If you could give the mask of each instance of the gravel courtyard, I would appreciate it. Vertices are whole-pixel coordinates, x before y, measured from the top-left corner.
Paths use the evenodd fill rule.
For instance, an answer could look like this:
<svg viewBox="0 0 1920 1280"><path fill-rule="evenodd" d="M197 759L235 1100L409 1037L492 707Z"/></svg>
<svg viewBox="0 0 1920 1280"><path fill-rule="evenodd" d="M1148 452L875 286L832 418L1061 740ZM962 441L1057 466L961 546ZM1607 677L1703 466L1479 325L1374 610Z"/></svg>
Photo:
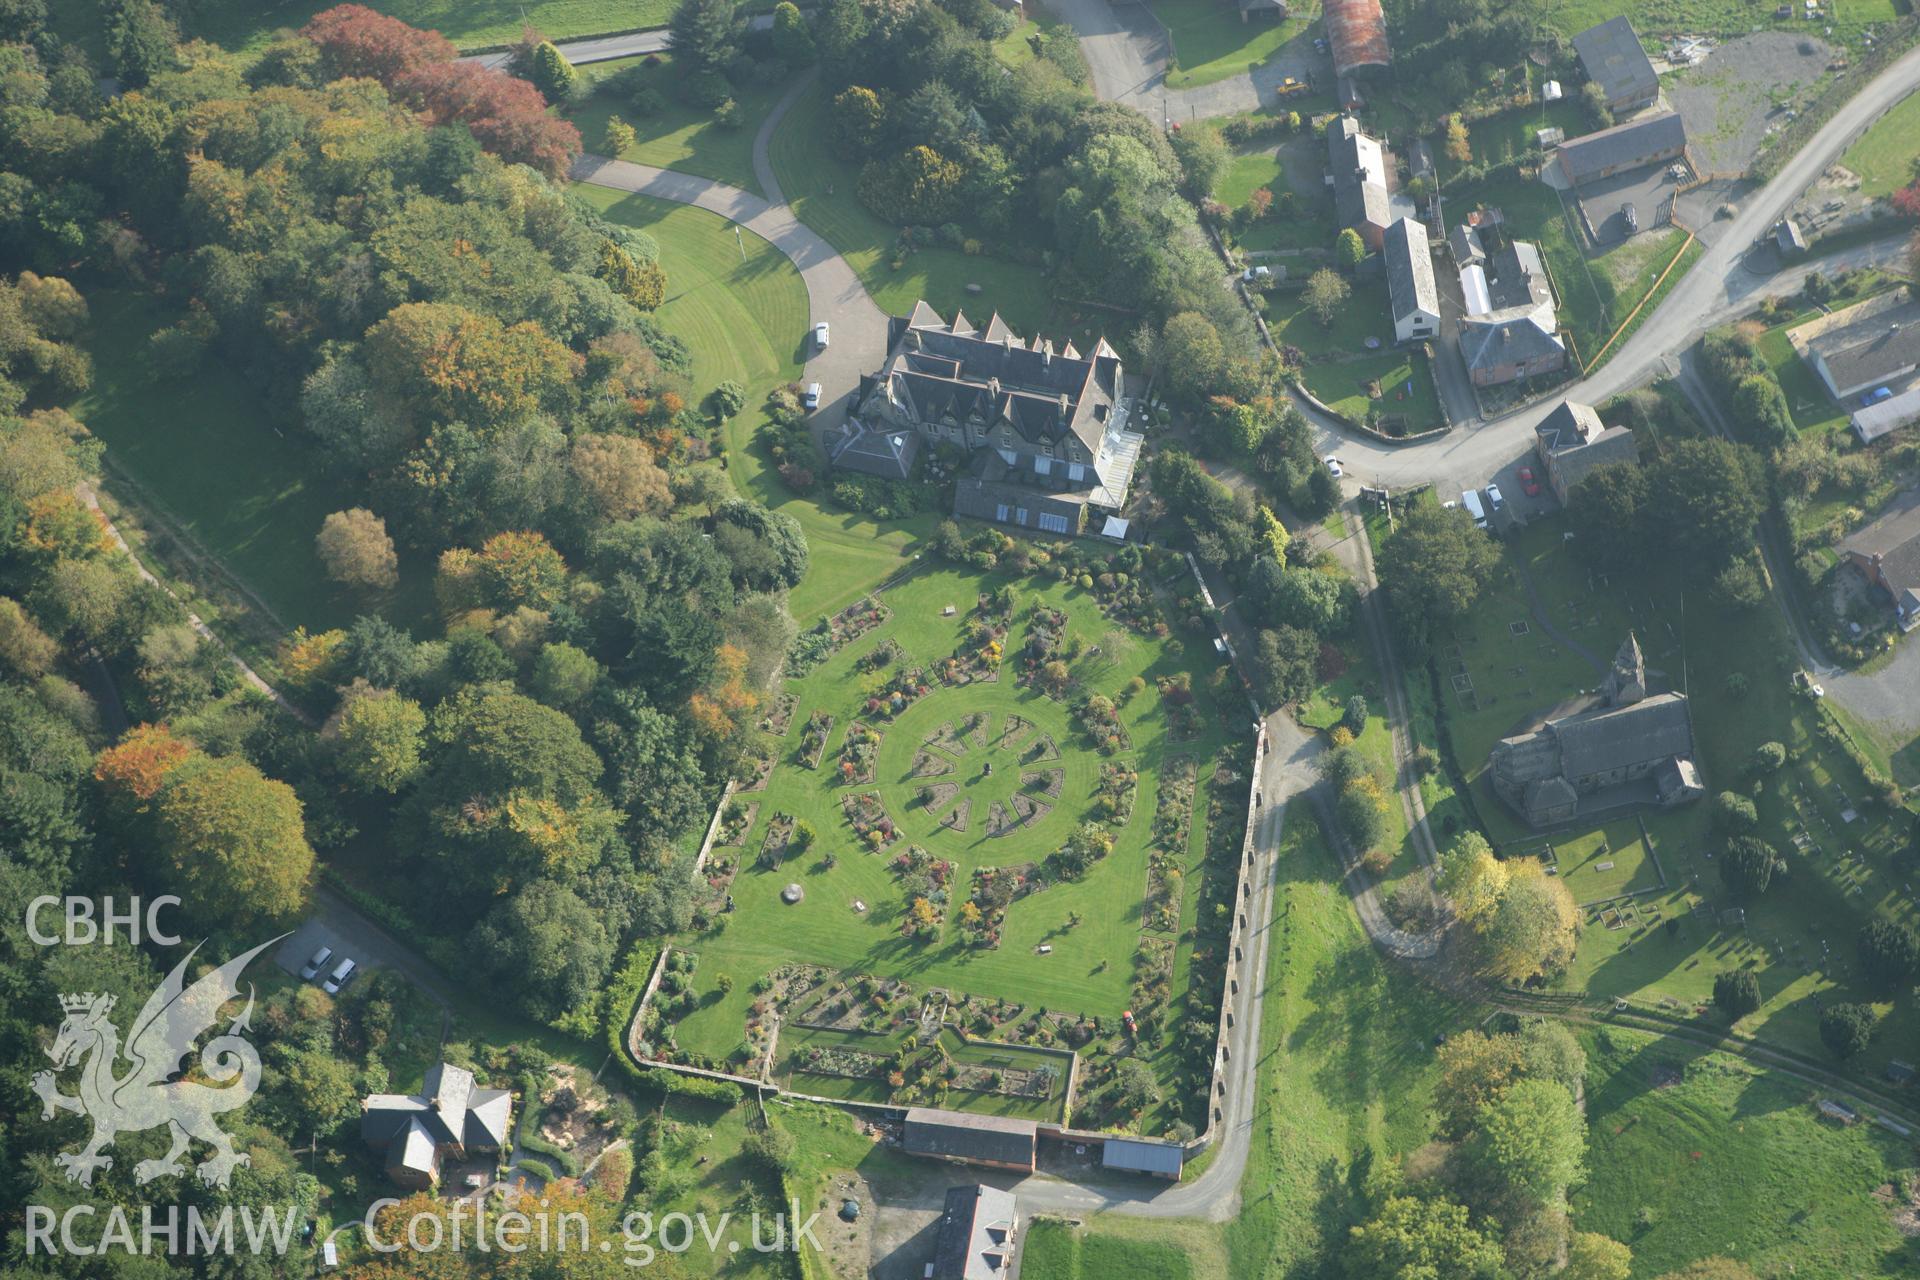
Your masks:
<svg viewBox="0 0 1920 1280"><path fill-rule="evenodd" d="M1717 47L1700 66L1663 78L1666 97L1684 119L1696 168L1702 175L1743 172L1752 161L1770 128L1784 124L1786 110L1807 102L1824 77L1835 51L1820 38L1786 32L1762 32L1738 38Z"/></svg>

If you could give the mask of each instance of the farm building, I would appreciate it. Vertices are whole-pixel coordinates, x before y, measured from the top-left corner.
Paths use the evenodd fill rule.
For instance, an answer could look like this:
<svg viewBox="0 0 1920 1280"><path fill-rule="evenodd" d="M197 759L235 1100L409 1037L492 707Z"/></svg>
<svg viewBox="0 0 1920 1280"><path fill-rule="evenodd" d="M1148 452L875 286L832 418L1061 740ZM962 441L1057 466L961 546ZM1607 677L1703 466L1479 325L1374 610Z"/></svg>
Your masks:
<svg viewBox="0 0 1920 1280"><path fill-rule="evenodd" d="M934 1280L997 1280L1011 1273L1017 1227L1015 1197L1008 1192L979 1184L950 1187L946 1195L936 1241L934 1260L927 1274Z"/></svg>
<svg viewBox="0 0 1920 1280"><path fill-rule="evenodd" d="M1438 332L1440 324L1438 292L1435 283L1429 239L1423 224L1403 216L1386 229L1382 250L1397 341L1403 343L1428 339Z"/></svg>
<svg viewBox="0 0 1920 1280"><path fill-rule="evenodd" d="M1588 80L1599 86L1609 110L1624 114L1652 104L1659 95L1658 77L1629 19L1624 16L1617 16L1574 36L1572 42Z"/></svg>
<svg viewBox="0 0 1920 1280"><path fill-rule="evenodd" d="M1555 152L1565 181L1576 187L1640 167L1685 158L1687 142L1684 122L1679 114L1671 111L1645 117L1560 143Z"/></svg>
<svg viewBox="0 0 1920 1280"><path fill-rule="evenodd" d="M1355 229L1370 250L1381 250L1386 229L1394 219L1393 201L1389 191L1387 153L1381 142L1367 134L1353 117L1343 115L1327 123L1329 166L1337 219L1342 229Z"/></svg>
<svg viewBox="0 0 1920 1280"><path fill-rule="evenodd" d="M1113 1138L1109 1138L1103 1143L1102 1168L1132 1172L1137 1172L1176 1181L1180 1178L1185 1154L1181 1147L1169 1143Z"/></svg>
<svg viewBox="0 0 1920 1280"><path fill-rule="evenodd" d="M1386 68L1390 63L1391 56L1381 0L1329 0L1325 10L1325 19L1336 77L1346 77L1358 70Z"/></svg>
<svg viewBox="0 0 1920 1280"><path fill-rule="evenodd" d="M1037 1129L1034 1121L925 1108L911 1108L906 1115L903 1147L908 1153L957 1162L1030 1172L1036 1167Z"/></svg>
<svg viewBox="0 0 1920 1280"><path fill-rule="evenodd" d="M1631 431L1623 427L1605 428L1595 408L1568 400L1561 403L1536 426L1536 451L1546 473L1549 485L1561 503L1565 504L1572 489L1595 470L1607 465L1638 462L1637 446Z"/></svg>

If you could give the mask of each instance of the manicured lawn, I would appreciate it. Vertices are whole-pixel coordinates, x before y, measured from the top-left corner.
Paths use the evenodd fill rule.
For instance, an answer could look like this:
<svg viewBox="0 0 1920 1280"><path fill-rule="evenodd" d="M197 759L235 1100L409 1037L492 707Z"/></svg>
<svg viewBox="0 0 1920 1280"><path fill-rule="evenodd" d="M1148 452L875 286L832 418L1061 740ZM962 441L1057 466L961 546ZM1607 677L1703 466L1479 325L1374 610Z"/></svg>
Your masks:
<svg viewBox="0 0 1920 1280"><path fill-rule="evenodd" d="M72 411L108 448L109 463L131 475L138 489L128 496L155 509L266 603L275 617L254 619L271 632L303 625L315 630L345 625L360 613L385 612L401 624L415 623L430 597L424 586L432 567L402 552L400 585L391 592L347 590L328 581L313 544L326 514L365 502L327 476L318 454L259 400L244 378L213 354L192 378L168 381L154 377L144 356L146 338L175 317L145 295L105 290L90 294L95 381L89 392L74 403Z"/></svg>
<svg viewBox="0 0 1920 1280"><path fill-rule="evenodd" d="M1762 1073L1731 1057L1608 1028L1586 1037L1589 1065L1586 1101L1590 1179L1572 1198L1580 1228L1626 1241L1634 1251L1634 1276L1657 1277L1706 1256L1732 1256L1762 1275L1834 1280L1916 1274L1911 1244L1892 1223L1895 1201L1877 1192L1889 1184L1899 1187L1913 1162L1912 1146L1872 1123L1843 1127L1817 1117L1812 1103L1819 1094L1800 1082Z"/></svg>
<svg viewBox="0 0 1920 1280"><path fill-rule="evenodd" d="M668 279L668 299L660 314L667 329L687 342L693 354L695 387L700 395L722 380L736 380L748 393L748 409L728 424L726 462L737 488L757 501L801 521L812 553L810 573L790 595L790 608L804 626L852 601L900 566L907 549L932 527L931 516L880 524L863 516L831 511L786 489L753 440L763 417L759 409L770 389L798 378L809 324L808 297L798 271L784 255L763 240L707 211L584 183L574 190L610 218L641 228L657 240Z"/></svg>
<svg viewBox="0 0 1920 1280"><path fill-rule="evenodd" d="M946 317L962 309L982 324L995 309L1024 337L1042 333L1053 338L1069 337L1083 347L1112 325L1112 317L1093 308L1075 308L1053 302L1051 281L1040 267L982 253L971 256L956 248L919 248L896 270L892 264L900 231L869 212L855 194L859 167L849 162L834 135L826 92L817 86L804 93L784 119L770 143L770 159L783 192L800 217L845 255L876 302L892 315L907 315L916 300L925 299ZM968 284L980 284L980 293L968 293Z"/></svg>
<svg viewBox="0 0 1920 1280"><path fill-rule="evenodd" d="M676 84L670 59L661 58L652 66L637 58L590 65L581 71L597 83L634 66L665 101L665 108L651 115L641 115L609 88L598 89L568 117L580 129L586 150L607 155L606 125L616 115L635 128L636 144L622 151L618 158L707 177L762 195L752 164L753 142L761 123L788 85L752 85L736 93L742 121L731 129L716 122L713 112L686 105L675 93Z"/></svg>
<svg viewBox="0 0 1920 1280"><path fill-rule="evenodd" d="M1473 164L1485 165L1537 153L1536 137L1541 128L1560 127L1570 139L1590 130L1583 109L1575 99L1564 98L1557 102L1536 101L1535 105L1510 111L1475 122L1469 129L1469 141Z"/></svg>
<svg viewBox="0 0 1920 1280"><path fill-rule="evenodd" d="M1286 189L1283 169L1277 153L1277 147L1268 146L1258 150L1236 155L1214 187L1214 198L1232 209L1244 205L1254 190L1264 187L1270 189L1276 196Z"/></svg>
<svg viewBox="0 0 1920 1280"><path fill-rule="evenodd" d="M1915 159L1920 157L1920 96L1908 96L1868 129L1843 156L1840 163L1861 178L1860 194L1872 197L1885 196L1913 180Z"/></svg>
<svg viewBox="0 0 1920 1280"><path fill-rule="evenodd" d="M1780 384L1785 395L1795 427L1801 431L1826 432L1843 428L1847 423L1848 411L1835 402L1815 372L1795 352L1787 336L1787 324L1766 331L1759 340L1759 352Z"/></svg>
<svg viewBox="0 0 1920 1280"><path fill-rule="evenodd" d="M1367 354L1366 339L1372 338L1383 344L1391 343L1393 331L1388 294L1384 281L1354 282L1348 302L1338 309L1330 326L1323 326L1305 305L1301 290L1277 290L1261 295L1261 303L1275 341L1281 345L1297 347L1310 358L1326 355L1358 356Z"/></svg>
<svg viewBox="0 0 1920 1280"><path fill-rule="evenodd" d="M1237 7L1210 0L1152 0L1151 10L1172 32L1178 65L1166 76L1169 87L1184 88L1214 83L1242 73L1267 61L1285 44L1302 34L1317 16L1317 5L1303 5L1281 21L1258 17L1243 23Z"/></svg>
<svg viewBox="0 0 1920 1280"><path fill-rule="evenodd" d="M719 931L688 940L705 984L731 974L733 991L708 999L675 1029L683 1048L720 1057L739 1045L755 979L789 963L812 963L848 975L870 974L974 996L1114 1020L1131 1005L1135 955L1146 938L1173 946L1174 1006L1183 1002L1192 926L1197 922L1213 761L1226 740L1225 717L1210 710L1210 665L1178 656L1167 642L1116 628L1086 591L1052 581L928 568L880 596L893 616L790 685L797 707L766 788L740 797L759 806L730 889L736 907ZM1113 827L1117 847L1079 880L1052 884L1009 905L998 948L980 948L959 923L960 906L972 894L973 870L1041 862L1089 817L1102 761L1066 706L1016 683L1017 655L1026 643L1033 597L1069 614L1068 635L1101 650L1071 664L1083 687L1118 697L1135 674L1148 683L1120 712L1133 746L1114 757L1139 771L1132 818ZM936 664L954 653L979 592L1011 583L1018 602L999 679L949 689L930 671L931 690L890 720L861 714L866 693L907 666ZM1179 756L1198 765L1190 835L1182 859L1181 934L1151 929L1143 916L1154 813L1164 771ZM931 941L900 936L907 905L891 864L911 843L953 863L945 925ZM1156 679L1188 670L1204 707L1198 736L1176 740L1154 687ZM842 798L874 791L905 839L871 853L849 825ZM820 833L812 849L764 870L755 864L767 830L778 813L806 820ZM873 783L844 783L839 770L842 746L855 720L884 730ZM948 773L912 777L928 738L974 714L987 716L981 735L962 751L934 748ZM1051 807L1003 836L989 835L990 809L1011 806L1016 790ZM802 733L815 710L834 717L817 769L799 758ZM891 640L905 655L868 676L856 663ZM1061 769L1058 794L1037 790L1025 773ZM1170 1070L1176 1055L1170 1036L1149 1059L1157 1069ZM801 884L806 898L791 907L779 899L788 882ZM928 808L921 793L931 783L955 787ZM1032 756L1043 735L1059 753L1056 760ZM962 830L942 825L962 805L967 811ZM1033 731L1005 741L1018 715ZM1155 1112L1148 1122L1168 1125L1176 1115Z"/></svg>
<svg viewBox="0 0 1920 1280"><path fill-rule="evenodd" d="M1405 416L1411 430L1422 430L1439 424L1439 405L1427 362L1411 350L1395 349L1353 360L1309 365L1302 373L1303 380L1316 396L1331 407L1355 419L1364 419L1370 408L1377 407L1384 416ZM1367 384L1378 381L1382 394L1377 400L1368 395Z"/></svg>
<svg viewBox="0 0 1920 1280"><path fill-rule="evenodd" d="M1098 1232L1079 1232L1060 1219L1037 1219L1027 1231L1021 1274L1024 1280L1102 1280L1121 1275L1136 1280L1189 1280L1195 1273L1189 1259L1175 1245L1162 1241L1129 1239Z"/></svg>
<svg viewBox="0 0 1920 1280"><path fill-rule="evenodd" d="M525 26L532 26L555 40L665 26L673 9L672 0L527 0L523 3L507 3L503 0L374 0L370 7L423 29L437 29L464 50L507 45L517 42ZM192 21L185 24L185 33L203 38L230 49L255 49L269 42L280 29L298 29L313 15L333 6L334 0L287 0L270 6L259 0L206 0L194 7ZM744 9L770 9L773 5L749 0ZM49 6L56 13L69 6L63 3ZM75 0L71 7L78 11L84 7Z"/></svg>
<svg viewBox="0 0 1920 1280"><path fill-rule="evenodd" d="M1465 622L1435 640L1453 745L1491 835L1510 853L1537 853L1542 845L1493 794L1485 779L1487 750L1537 713L1596 685L1599 673L1575 652L1548 637L1533 616L1515 571L1525 566L1555 627L1605 662L1632 628L1663 688L1684 685L1692 701L1697 757L1709 792L1752 787L1747 764L1757 743L1777 740L1790 751L1789 764L1753 791L1763 837L1787 858L1789 875L1759 899L1736 905L1720 882L1709 803L1642 815L1668 888L1631 899L1618 916L1590 909L1566 987L1609 997L1624 997L1684 1014L1708 1002L1716 972L1745 965L1759 972L1764 1004L1738 1029L1824 1058L1817 1036L1818 1001L1869 999L1852 977L1858 931L1875 914L1912 921L1916 914L1892 860L1904 840L1905 816L1890 819L1865 798L1850 763L1820 738L1810 704L1791 696L1781 655L1792 652L1783 621L1771 606L1733 613L1713 607L1703 591L1659 571L1630 583L1591 577L1565 542L1559 520L1538 521L1505 544L1506 569ZM1643 865L1636 816L1628 812L1553 833L1551 842L1578 900L1589 903L1604 890L1650 889L1659 875ZM1856 1065L1874 1073L1899 1049L1910 1014L1904 1000L1890 1009L1897 1017ZM1720 913L1744 904L1744 926ZM1603 834L1611 852L1593 856ZM1602 878L1600 861L1616 864Z"/></svg>

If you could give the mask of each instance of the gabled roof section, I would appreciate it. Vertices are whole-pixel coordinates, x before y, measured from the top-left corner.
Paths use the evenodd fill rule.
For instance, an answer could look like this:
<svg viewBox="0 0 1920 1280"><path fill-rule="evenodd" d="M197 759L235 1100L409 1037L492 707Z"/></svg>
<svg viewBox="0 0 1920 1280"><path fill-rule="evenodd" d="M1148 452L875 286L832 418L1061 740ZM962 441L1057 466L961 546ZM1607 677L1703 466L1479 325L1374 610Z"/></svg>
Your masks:
<svg viewBox="0 0 1920 1280"><path fill-rule="evenodd" d="M1599 85L1608 102L1626 102L1652 98L1658 91L1658 77L1629 19L1624 16L1617 16L1573 36L1572 42L1589 80Z"/></svg>
<svg viewBox="0 0 1920 1280"><path fill-rule="evenodd" d="M927 1108L912 1108L907 1113L903 1146L910 1153L1029 1166L1033 1163L1038 1131L1034 1121Z"/></svg>
<svg viewBox="0 0 1920 1280"><path fill-rule="evenodd" d="M1427 231L1422 223L1406 218L1402 218L1389 225L1384 235L1383 250L1392 311L1396 322L1420 313L1438 317L1439 306Z"/></svg>
<svg viewBox="0 0 1920 1280"><path fill-rule="evenodd" d="M1508 365L1520 365L1555 352L1564 353L1564 347L1556 335L1542 328L1536 319L1527 316L1506 320L1495 319L1502 313L1495 313L1491 316L1471 319L1462 324L1459 340L1463 357L1470 369L1493 369Z"/></svg>
<svg viewBox="0 0 1920 1280"><path fill-rule="evenodd" d="M1624 165L1647 163L1681 154L1686 145L1686 130L1681 115L1669 111L1657 115L1646 116L1558 144L1557 154L1566 177L1576 184L1602 172L1614 170Z"/></svg>

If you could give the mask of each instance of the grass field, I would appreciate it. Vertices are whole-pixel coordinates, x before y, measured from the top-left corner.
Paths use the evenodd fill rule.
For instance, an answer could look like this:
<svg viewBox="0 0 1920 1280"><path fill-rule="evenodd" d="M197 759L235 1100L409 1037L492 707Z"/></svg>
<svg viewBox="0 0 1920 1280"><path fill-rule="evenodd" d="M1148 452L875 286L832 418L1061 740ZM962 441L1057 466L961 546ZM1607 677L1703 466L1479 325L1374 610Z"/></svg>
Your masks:
<svg viewBox="0 0 1920 1280"><path fill-rule="evenodd" d="M557 40L665 26L673 10L672 0L526 0L522 3L499 0L374 0L370 7L423 29L437 29L465 51L515 43L528 25ZM192 20L184 25L186 34L202 37L228 49L253 50L267 43L282 29L297 29L315 14L333 6L334 0L285 0L269 6L258 0L207 0L194 6ZM742 9L770 9L773 5L747 0ZM70 8L81 11L90 6L76 0ZM57 13L68 5L58 4L49 7Z"/></svg>
<svg viewBox="0 0 1920 1280"><path fill-rule="evenodd" d="M1241 74L1268 61L1283 45L1301 36L1318 16L1318 5L1303 5L1278 21L1259 16L1243 23L1237 7L1219 4L1212 0L1152 0L1151 11L1171 31L1178 62L1165 78L1169 87L1178 89L1210 84Z"/></svg>
<svg viewBox="0 0 1920 1280"><path fill-rule="evenodd" d="M1503 577L1477 603L1470 619L1436 642L1453 745L1492 835L1512 852L1532 852L1541 844L1493 794L1484 777L1487 752L1498 738L1522 730L1531 716L1595 686L1600 675L1582 656L1547 635L1533 615L1517 573L1524 567L1557 629L1604 662L1631 628L1639 636L1658 687L1684 687L1691 697L1697 758L1710 792L1753 786L1746 766L1756 744L1774 739L1789 749L1790 763L1753 791L1762 835L1788 859L1789 875L1762 898L1745 903L1745 926L1720 916L1732 906L1710 854L1719 846L1707 803L1642 815L1669 888L1635 898L1619 917L1591 909L1566 986L1609 997L1628 997L1684 1014L1708 1002L1716 972L1741 965L1759 971L1764 1004L1740 1029L1824 1058L1816 1033L1819 1001L1867 998L1850 977L1858 928L1872 914L1917 918L1891 858L1903 839L1904 819L1882 814L1860 793L1851 764L1818 736L1811 705L1791 695L1781 655L1792 652L1782 619L1771 606L1736 614L1715 608L1690 585L1659 573L1630 587L1590 576L1560 536L1558 520L1538 521L1505 544ZM1551 839L1578 901L1658 885L1658 874L1641 865L1635 816L1626 813L1553 833ZM1899 1049L1910 1014L1904 1001L1891 1009L1897 1016L1857 1065L1874 1073ZM1611 852L1594 856L1602 834Z"/></svg>
<svg viewBox="0 0 1920 1280"><path fill-rule="evenodd" d="M1840 164L1861 178L1860 194L1871 197L1883 197L1914 180L1915 161L1920 158L1920 97L1908 95L1867 130L1842 157Z"/></svg>
<svg viewBox="0 0 1920 1280"><path fill-rule="evenodd" d="M740 233L720 215L644 196L583 184L574 190L610 218L645 230L657 240L668 279L668 298L659 315L669 331L686 341L693 355L696 390L702 394L722 380L735 380L748 392L748 408L728 424L726 461L735 485L750 497L801 521L812 553L812 570L790 596L790 610L806 625L854 600L900 566L908 549L931 529L931 517L884 522L826 509L787 490L753 441L762 419L760 408L769 389L798 378L809 327L808 298L798 271L784 255L756 235Z"/></svg>
<svg viewBox="0 0 1920 1280"><path fill-rule="evenodd" d="M1021 1273L1023 1280L1104 1280L1121 1275L1133 1280L1189 1280L1194 1274L1190 1261L1176 1245L1163 1241L1133 1239L1096 1232L1078 1232L1061 1220L1039 1219L1029 1227Z"/></svg>
<svg viewBox="0 0 1920 1280"><path fill-rule="evenodd" d="M1056 583L928 568L883 594L892 618L790 685L798 706L766 790L742 796L760 805L730 891L737 905L721 931L693 940L703 982L734 976L732 992L706 1000L676 1028L683 1047L722 1057L740 1042L755 979L784 963L809 962L845 973L900 978L914 985L1111 1019L1129 1007L1135 952L1141 946L1148 851L1161 771L1173 756L1186 755L1201 765L1183 871L1182 923L1197 920L1211 760L1225 740L1220 717L1206 715L1200 737L1175 741L1151 682L1186 669L1203 688L1209 671L1175 656L1164 641L1116 632L1086 591ZM1011 903L998 948L977 947L954 918L971 891L973 869L1043 860L1089 815L1101 761L1063 705L1015 683L1012 657L998 680L949 690L938 684L890 722L865 720L885 729L872 784L843 783L837 771L842 744L865 694L906 663L932 664L953 653L978 592L1011 581L1021 606L1005 645L1011 656L1024 644L1030 618L1024 603L1034 595L1069 614L1068 634L1102 651L1082 658L1073 668L1086 687L1116 695L1136 673L1150 686L1120 713L1134 745L1120 756L1140 774L1132 818L1115 829L1116 849L1078 881L1058 883ZM906 905L889 863L911 843L955 864L945 929L932 941L908 941L899 932ZM926 737L974 713L987 715L986 741L946 756L952 771L925 781L909 778ZM883 853L867 852L841 812L843 795L875 791L904 837ZM814 849L767 870L754 866L766 829L777 812L807 820L820 834ZM1053 807L1003 837L988 835L988 812L1020 789ZM797 759L804 724L815 709L835 716L818 769ZM855 663L890 640L907 656L865 677ZM1064 771L1057 796L1034 791L1020 775L1038 767ZM1184 992L1191 940L1182 933L1175 951L1172 991ZM929 810L919 799L926 781L956 783L959 791ZM1053 741L1060 759L1035 765L1026 754L1043 733ZM1000 742L1015 714L1037 730L1020 742ZM959 803L970 806L965 830L948 829L940 821ZM789 907L778 896L789 881L803 885L806 900ZM1154 1054L1155 1067L1172 1065L1171 1037Z"/></svg>
<svg viewBox="0 0 1920 1280"><path fill-rule="evenodd" d="M752 165L753 142L761 123L787 86L754 84L736 93L742 121L731 129L716 122L713 112L688 106L676 96L672 60L660 57L652 66L641 58L587 65L581 72L596 84L637 65L647 87L655 89L665 101L664 109L649 115L640 114L609 88L599 87L567 117L579 128L587 151L608 155L606 125L616 115L635 129L636 144L620 152L619 158L710 178L763 195Z"/></svg>
<svg viewBox="0 0 1920 1280"><path fill-rule="evenodd" d="M1901 1182L1913 1163L1912 1146L1870 1123L1844 1127L1819 1119L1812 1106L1819 1093L1799 1082L1756 1071L1737 1059L1609 1028L1586 1037L1588 1056L1589 1181L1572 1199L1580 1227L1626 1241L1634 1249L1635 1277L1656 1277L1703 1257L1723 1254L1744 1262L1758 1275L1823 1280L1920 1274L1911 1245L1892 1222L1893 1203L1876 1192Z"/></svg>
<svg viewBox="0 0 1920 1280"><path fill-rule="evenodd" d="M848 161L833 134L826 91L816 86L804 93L782 121L770 143L770 157L777 180L798 215L846 257L875 301L890 314L907 315L916 300L924 299L946 316L961 308L982 322L995 309L1023 336L1070 337L1084 348L1104 330L1109 317L1089 310L1084 313L1053 302L1048 278L1038 266L985 254L969 255L956 248L919 248L897 270L892 266L899 230L870 213L856 196L858 167ZM978 294L968 293L969 283L981 286Z"/></svg>
<svg viewBox="0 0 1920 1280"><path fill-rule="evenodd" d="M242 376L214 355L188 380L156 379L143 357L147 336L175 319L158 302L138 294L99 290L90 295L95 381L71 409L108 448L109 463L130 475L138 490L131 495L182 531L264 601L275 617L261 620L269 630L344 626L359 614L380 611L402 624L417 622L431 566L403 553L401 583L391 592L346 590L328 581L313 544L326 514L365 503L328 477L317 454L297 436L284 434Z"/></svg>
<svg viewBox="0 0 1920 1280"><path fill-rule="evenodd" d="M1546 22L1567 38L1609 18L1623 14L1630 17L1644 44L1652 50L1669 34L1697 34L1730 37L1769 27L1804 30L1807 23L1775 19L1771 7L1757 7L1738 0L1589 0L1555 0L1544 6ZM1841 47L1859 46L1859 33L1868 27L1891 22L1907 10L1895 0L1841 0L1823 7L1822 23L1833 27L1833 35L1824 37Z"/></svg>

